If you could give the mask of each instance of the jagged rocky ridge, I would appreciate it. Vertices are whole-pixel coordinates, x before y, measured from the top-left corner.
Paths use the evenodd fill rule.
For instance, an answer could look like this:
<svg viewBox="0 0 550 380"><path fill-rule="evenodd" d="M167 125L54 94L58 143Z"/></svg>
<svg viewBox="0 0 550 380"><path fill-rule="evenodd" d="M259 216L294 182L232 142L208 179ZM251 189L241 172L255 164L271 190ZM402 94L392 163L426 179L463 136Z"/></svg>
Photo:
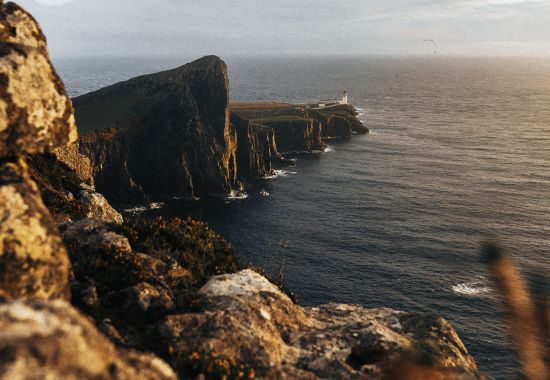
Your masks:
<svg viewBox="0 0 550 380"><path fill-rule="evenodd" d="M280 289L263 276L239 265L229 245L204 224L188 220L101 220L86 217L88 213L75 193L83 187L94 193L89 164L78 152L78 146L63 146L73 140L74 126L70 112L64 119L13 118L10 111L29 116L36 107L35 99L25 100L24 94L10 90L0 96L0 105L8 104L18 97L21 101L16 111L8 107L6 116L0 115L0 125L10 124L10 133L26 143L17 144L12 138L0 142L0 160L0 373L0 378L19 379L52 378L77 379L146 379L263 378L267 379L296 378L310 379L431 378L475 379L480 377L473 360L451 326L441 318L417 315L386 309L366 309L360 306L332 304L305 308L296 304ZM43 60L48 60L44 37L35 21L21 7L11 4L0 4L0 51L20 48L6 41L5 31L31 46L43 44ZM51 76L53 68L0 54L0 76L4 82ZM38 113L47 114L52 106L68 102L63 87L55 93L35 89L44 108ZM58 229L51 213L64 222ZM15 72L26 73L23 77L12 78ZM30 137L44 132L40 140Z"/></svg>

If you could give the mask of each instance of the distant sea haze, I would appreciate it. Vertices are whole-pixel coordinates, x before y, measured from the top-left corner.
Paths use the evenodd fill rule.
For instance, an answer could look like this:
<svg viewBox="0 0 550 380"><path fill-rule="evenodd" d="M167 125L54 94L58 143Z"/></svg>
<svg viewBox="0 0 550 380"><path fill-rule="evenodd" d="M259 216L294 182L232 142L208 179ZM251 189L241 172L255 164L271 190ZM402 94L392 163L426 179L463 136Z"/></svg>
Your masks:
<svg viewBox="0 0 550 380"><path fill-rule="evenodd" d="M228 61L232 101L276 101L300 103L335 97L346 89L371 133L345 142L332 142L325 153L298 156L296 166L279 171L277 175L249 188L247 197L192 202L172 200L150 214L191 215L207 221L231 242L242 259L270 270L284 261L285 284L298 295L299 303L310 305L328 302L358 303L370 307L389 307L418 312L434 312L450 320L484 372L497 379L518 378L517 363L504 330L502 310L491 288L490 274L478 255L482 242L493 237L503 242L526 276L544 276L550 273L550 200L550 61L541 59L457 59L436 57L427 58L237 59ZM130 77L181 65L187 61L176 59L106 59L60 60L55 64L73 97Z"/></svg>

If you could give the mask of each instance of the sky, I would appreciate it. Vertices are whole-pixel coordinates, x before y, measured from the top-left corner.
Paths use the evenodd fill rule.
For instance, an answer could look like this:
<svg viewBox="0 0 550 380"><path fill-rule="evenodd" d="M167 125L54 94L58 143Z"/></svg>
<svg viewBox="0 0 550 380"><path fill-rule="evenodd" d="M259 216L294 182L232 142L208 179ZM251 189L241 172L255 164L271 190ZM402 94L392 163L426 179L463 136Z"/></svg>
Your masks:
<svg viewBox="0 0 550 380"><path fill-rule="evenodd" d="M435 41L438 55L493 56L550 56L550 0L205 0L15 0L37 18L48 38L51 53L53 57L87 56L116 56L171 55L194 56L213 54L224 56L253 56L286 55L310 56L345 55L433 55L435 49L431 40Z"/></svg>

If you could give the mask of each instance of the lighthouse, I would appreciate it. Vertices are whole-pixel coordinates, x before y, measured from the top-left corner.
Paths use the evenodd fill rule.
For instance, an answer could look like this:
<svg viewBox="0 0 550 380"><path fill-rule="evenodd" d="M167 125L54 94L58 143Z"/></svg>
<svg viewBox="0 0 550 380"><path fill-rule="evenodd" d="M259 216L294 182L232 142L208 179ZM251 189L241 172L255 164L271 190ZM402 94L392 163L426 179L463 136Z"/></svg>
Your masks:
<svg viewBox="0 0 550 380"><path fill-rule="evenodd" d="M343 91L343 94L341 102L340 100L339 103L340 104L348 104L348 96L347 91Z"/></svg>

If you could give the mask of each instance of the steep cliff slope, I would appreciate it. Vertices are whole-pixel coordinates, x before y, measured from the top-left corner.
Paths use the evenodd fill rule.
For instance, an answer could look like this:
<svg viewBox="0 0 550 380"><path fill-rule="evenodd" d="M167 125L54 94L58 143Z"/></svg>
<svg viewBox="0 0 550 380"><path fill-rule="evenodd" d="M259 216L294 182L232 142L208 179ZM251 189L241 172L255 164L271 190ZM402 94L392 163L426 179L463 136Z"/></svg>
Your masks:
<svg viewBox="0 0 550 380"><path fill-rule="evenodd" d="M186 197L228 192L236 181L236 136L229 123L227 68L225 63L216 56L207 56L184 66L164 72L134 78L73 99L78 127L81 134L87 134L82 140L81 151L91 159L97 188L111 198L124 202L132 194L135 198L136 190L142 190L146 193ZM113 171L125 177L119 181L112 181L116 175ZM110 128L111 132L104 131Z"/></svg>
<svg viewBox="0 0 550 380"><path fill-rule="evenodd" d="M249 179L260 178L273 172L273 165L281 161L276 142L275 131L271 128L257 124L252 123L248 120L241 117L234 113L231 113L231 122L237 133L237 158L238 176L242 179Z"/></svg>

